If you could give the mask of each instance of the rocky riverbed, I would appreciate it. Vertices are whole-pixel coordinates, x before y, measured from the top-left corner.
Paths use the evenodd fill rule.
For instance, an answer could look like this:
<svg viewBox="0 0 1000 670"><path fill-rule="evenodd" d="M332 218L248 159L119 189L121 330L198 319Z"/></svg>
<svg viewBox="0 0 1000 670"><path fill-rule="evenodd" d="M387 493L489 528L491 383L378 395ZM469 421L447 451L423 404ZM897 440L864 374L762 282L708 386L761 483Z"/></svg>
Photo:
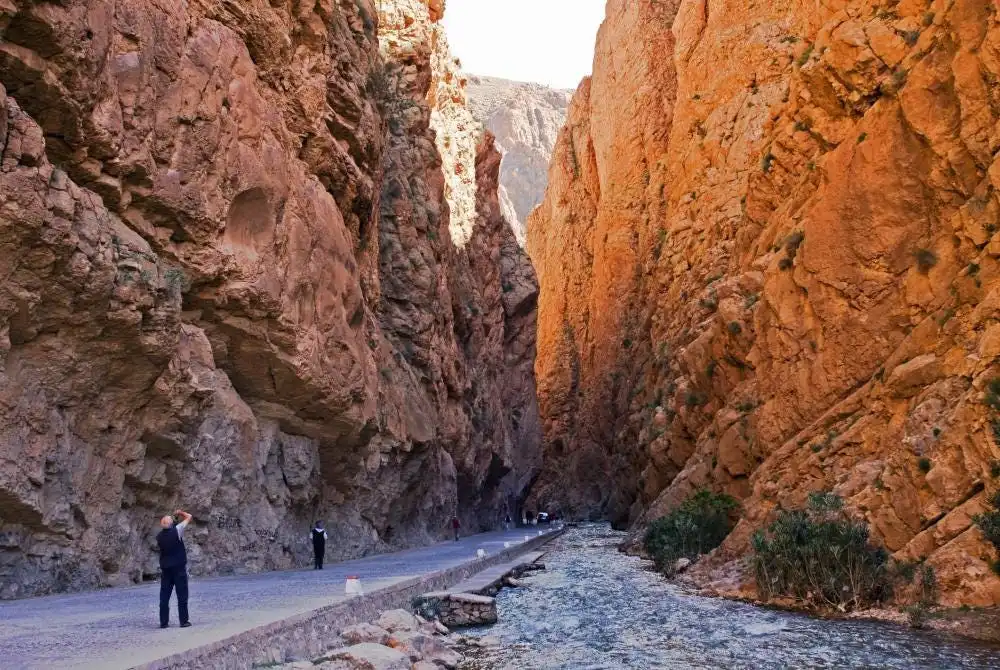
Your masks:
<svg viewBox="0 0 1000 670"><path fill-rule="evenodd" d="M377 620L352 626L342 631L329 650L316 658L293 661L284 664L270 663L254 667L270 667L285 670L432 670L443 668L454 670L464 659L462 651L499 644L497 639L486 636L468 637L453 633L440 623L428 621L405 610L398 609L383 612Z"/></svg>
<svg viewBox="0 0 1000 670"><path fill-rule="evenodd" d="M638 668L751 669L806 668L971 669L1000 668L1000 647L934 632L919 631L889 624L852 620L827 620L730 601L692 595L647 569L643 560L621 555L616 548L624 535L599 524L575 528L554 542L544 561L548 569L525 579L528 588L506 589L498 595L499 624L470 632L474 635L499 638L501 645L469 648L461 670L507 670L531 668L584 670Z"/></svg>

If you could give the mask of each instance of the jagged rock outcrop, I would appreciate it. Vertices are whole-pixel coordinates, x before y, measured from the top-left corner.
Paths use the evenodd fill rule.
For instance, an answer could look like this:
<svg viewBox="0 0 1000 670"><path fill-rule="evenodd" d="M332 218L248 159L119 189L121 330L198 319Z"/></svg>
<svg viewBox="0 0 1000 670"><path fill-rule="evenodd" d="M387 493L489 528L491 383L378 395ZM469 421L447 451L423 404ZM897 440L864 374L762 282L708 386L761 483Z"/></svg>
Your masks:
<svg viewBox="0 0 1000 670"><path fill-rule="evenodd" d="M751 531L764 525L778 507L801 505L810 491L834 490L899 558L927 557L936 570L944 604L1000 605L1000 580L988 567L997 555L969 520L1000 485L998 419L987 383L1000 376L1000 310L1000 20L995 2L967 1L708 3L703 0L612 0L598 40L593 77L578 90L555 152L546 201L528 223L528 246L541 280L538 375L547 466L533 494L539 502L639 525L664 513L700 486L727 491L743 499L744 518L713 560L699 567L702 581L712 579L711 568L745 554Z"/></svg>
<svg viewBox="0 0 1000 670"><path fill-rule="evenodd" d="M542 202L546 188L548 168L559 131L565 121L566 113L572 92L550 88L539 84L519 82L504 79L471 75L468 82L469 109L494 135L502 153L500 197L503 214L514 230L519 243L523 246L525 238L524 226L531 211Z"/></svg>
<svg viewBox="0 0 1000 670"><path fill-rule="evenodd" d="M292 567L306 561L305 531L316 517L327 520L335 559L432 541L456 511L472 529L500 519L539 467L533 372L535 274L501 218L496 193L498 154L476 128L451 137L461 161L439 151L443 130L471 121L439 24L443 2L361 0L204 2L14 0L0 6L0 388L0 598L145 580L157 574L152 538L158 516L183 506L196 516L188 541L192 572L204 574ZM458 174L463 188L446 188Z"/></svg>

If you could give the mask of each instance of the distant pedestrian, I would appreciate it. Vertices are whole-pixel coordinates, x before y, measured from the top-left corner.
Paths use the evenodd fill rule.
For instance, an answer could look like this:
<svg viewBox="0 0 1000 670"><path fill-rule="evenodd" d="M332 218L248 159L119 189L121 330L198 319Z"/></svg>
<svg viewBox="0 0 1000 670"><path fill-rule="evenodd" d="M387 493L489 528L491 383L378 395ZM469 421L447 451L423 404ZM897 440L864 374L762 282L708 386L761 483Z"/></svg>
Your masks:
<svg viewBox="0 0 1000 670"><path fill-rule="evenodd" d="M456 542L459 540L459 536L460 522L457 516L453 516L451 521L451 525L454 533L454 539Z"/></svg>
<svg viewBox="0 0 1000 670"><path fill-rule="evenodd" d="M169 603L172 592L176 587L179 622L182 628L190 627L188 607L188 577L186 567L187 559L183 536L185 530L193 516L182 510L177 510L173 516L169 515L163 517L160 522L161 529L157 536L157 542L160 554L161 581L159 614L160 620L160 628L167 628L169 624Z"/></svg>
<svg viewBox="0 0 1000 670"><path fill-rule="evenodd" d="M325 552L325 543L328 538L328 534L325 530L323 521L317 521L311 532L311 537L313 545L314 555L314 569L319 570L323 570L323 563Z"/></svg>
<svg viewBox="0 0 1000 670"><path fill-rule="evenodd" d="M512 521L510 514L509 513L505 516L504 525L504 529L506 530L510 530L511 525Z"/></svg>

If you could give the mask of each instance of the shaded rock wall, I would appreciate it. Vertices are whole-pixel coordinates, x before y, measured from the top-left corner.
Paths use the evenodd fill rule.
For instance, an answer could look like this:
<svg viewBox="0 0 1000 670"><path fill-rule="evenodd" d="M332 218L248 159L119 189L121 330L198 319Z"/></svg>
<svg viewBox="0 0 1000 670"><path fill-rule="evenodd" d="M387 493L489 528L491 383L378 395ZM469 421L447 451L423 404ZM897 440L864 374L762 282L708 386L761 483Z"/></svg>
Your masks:
<svg viewBox="0 0 1000 670"><path fill-rule="evenodd" d="M997 356L1000 231L1000 21L995 1L806 3L792 0L753 5L699 0L612 0L598 42L593 78L578 90L555 152L546 201L528 223L528 247L541 279L538 376L547 466L533 494L538 502L636 525L659 516L702 485L730 492L744 500L745 518L700 576L746 552L750 531L764 524L778 507L802 504L810 491L835 490L888 548L901 557L927 557L937 570L945 604L999 604L1000 582L986 564L997 557L969 521L1000 483L994 412L984 401L986 383L1000 375Z"/></svg>
<svg viewBox="0 0 1000 670"><path fill-rule="evenodd" d="M508 241L496 196L498 155L476 130L460 136L468 185L460 198L444 188L458 165L439 154L430 118L459 112L441 105L431 89L453 75L438 66L451 60L437 24L441 8L420 2L382 3L381 15L370 0L295 2L15 2L0 7L0 182L0 598L155 578L154 527L159 516L183 505L197 518L188 545L194 574L287 568L307 561L306 531L315 518L324 518L332 534L331 558L344 558L432 541L456 512L470 528L492 523L517 501L538 462L537 413L531 369L536 284L525 255ZM464 246L453 243L453 227L463 229Z"/></svg>
<svg viewBox="0 0 1000 670"><path fill-rule="evenodd" d="M523 245L525 241L525 223L532 210L542 202L547 184L548 168L560 128L564 125L566 113L572 92L550 88L539 84L471 75L468 87L470 111L496 136L498 146L502 152L500 198L504 215L513 228L519 242Z"/></svg>

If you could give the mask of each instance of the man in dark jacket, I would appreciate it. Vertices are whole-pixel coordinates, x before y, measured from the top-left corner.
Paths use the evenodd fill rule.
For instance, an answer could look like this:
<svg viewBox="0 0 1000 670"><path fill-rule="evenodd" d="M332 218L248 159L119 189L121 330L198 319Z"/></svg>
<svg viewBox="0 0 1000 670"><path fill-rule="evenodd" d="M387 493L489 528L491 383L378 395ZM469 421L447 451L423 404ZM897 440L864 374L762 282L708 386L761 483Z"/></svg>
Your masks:
<svg viewBox="0 0 1000 670"><path fill-rule="evenodd" d="M325 543L328 538L328 535L324 528L323 521L317 521L311 532L311 536L314 552L314 569L323 570L323 562L325 551Z"/></svg>
<svg viewBox="0 0 1000 670"><path fill-rule="evenodd" d="M451 525L454 533L454 539L456 542L459 540L459 536L460 522L457 516L453 516L451 521Z"/></svg>
<svg viewBox="0 0 1000 670"><path fill-rule="evenodd" d="M193 516L182 510L177 510L173 516L169 515L162 518L160 523L161 529L157 536L160 555L161 580L160 599L160 628L167 628L169 624L169 602L172 592L176 586L179 620L181 628L191 626L188 609L188 578L186 568L187 559L183 536L184 532ZM175 520L179 517L180 521Z"/></svg>

